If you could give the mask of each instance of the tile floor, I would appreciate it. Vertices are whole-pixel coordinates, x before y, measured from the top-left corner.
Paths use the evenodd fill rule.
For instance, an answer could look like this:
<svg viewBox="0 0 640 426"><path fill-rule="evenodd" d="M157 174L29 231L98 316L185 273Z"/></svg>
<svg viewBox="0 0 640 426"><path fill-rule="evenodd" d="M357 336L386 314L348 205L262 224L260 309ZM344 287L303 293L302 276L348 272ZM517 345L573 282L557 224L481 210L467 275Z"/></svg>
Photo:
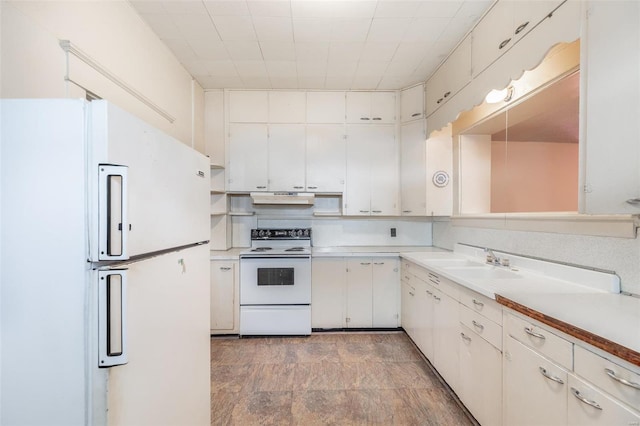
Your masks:
<svg viewBox="0 0 640 426"><path fill-rule="evenodd" d="M308 337L280 338L211 338L211 353L212 425L353 425L368 424L391 425L475 425L447 389L440 382L407 336L401 332L386 333L318 333Z"/></svg>

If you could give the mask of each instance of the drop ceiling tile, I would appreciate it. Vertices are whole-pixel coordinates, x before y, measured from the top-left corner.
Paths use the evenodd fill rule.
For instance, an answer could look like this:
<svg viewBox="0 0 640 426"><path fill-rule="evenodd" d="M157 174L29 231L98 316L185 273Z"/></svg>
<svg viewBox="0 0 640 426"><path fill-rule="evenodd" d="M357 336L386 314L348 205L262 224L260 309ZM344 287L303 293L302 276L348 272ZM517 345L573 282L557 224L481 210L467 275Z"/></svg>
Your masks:
<svg viewBox="0 0 640 426"><path fill-rule="evenodd" d="M325 89L334 90L346 90L351 88L351 84L353 80L353 77L345 76L327 76L325 82Z"/></svg>
<svg viewBox="0 0 640 426"><path fill-rule="evenodd" d="M414 18L421 5L419 1L403 1L401 0L397 1L395 0L389 1L380 0L378 3L375 13L375 18Z"/></svg>
<svg viewBox="0 0 640 426"><path fill-rule="evenodd" d="M337 18L373 18L376 10L377 1L361 0L359 1L342 1L336 3L333 9L333 16Z"/></svg>
<svg viewBox="0 0 640 426"><path fill-rule="evenodd" d="M223 60L219 61L202 61L202 66L204 66L206 70L208 75L216 77L237 77L238 73L236 69L235 63L229 60Z"/></svg>
<svg viewBox="0 0 640 426"><path fill-rule="evenodd" d="M257 34L258 40L263 41L284 41L293 42L293 29L291 19L287 17L253 17L252 19L256 34Z"/></svg>
<svg viewBox="0 0 640 426"><path fill-rule="evenodd" d="M292 17L297 18L330 18L334 16L336 7L340 2L336 1L315 1L293 0L291 2Z"/></svg>
<svg viewBox="0 0 640 426"><path fill-rule="evenodd" d="M271 89L271 83L268 77L264 77L249 77L245 78L241 77L243 83L245 88L254 89Z"/></svg>
<svg viewBox="0 0 640 426"><path fill-rule="evenodd" d="M447 27L451 19L449 18L415 18L410 24L404 36L403 41L411 42L416 41L429 42L433 43L437 40Z"/></svg>
<svg viewBox="0 0 640 426"><path fill-rule="evenodd" d="M362 61L377 61L386 62L390 61L393 57L398 47L399 43L371 42L367 42L364 46L360 59Z"/></svg>
<svg viewBox="0 0 640 426"><path fill-rule="evenodd" d="M367 41L388 42L401 41L406 31L406 28L411 24L411 18L374 18L370 29Z"/></svg>
<svg viewBox="0 0 640 426"><path fill-rule="evenodd" d="M400 43L393 57L393 61L405 62L410 61L414 62L418 62L429 53L432 43L424 43L416 42L414 43Z"/></svg>
<svg viewBox="0 0 640 426"><path fill-rule="evenodd" d="M207 68L204 63L205 62L200 60L194 59L189 60L182 60L181 62L182 64L192 76L196 77L201 76L208 76L209 74Z"/></svg>
<svg viewBox="0 0 640 426"><path fill-rule="evenodd" d="M422 76L422 79L426 81L433 73L445 57L441 57L433 55L427 55L416 68L412 74Z"/></svg>
<svg viewBox="0 0 640 426"><path fill-rule="evenodd" d="M244 0L222 1L215 0L209 1L205 0L204 3L205 6L211 16L249 16L250 12L246 2Z"/></svg>
<svg viewBox="0 0 640 426"><path fill-rule="evenodd" d="M270 77L270 81L272 89L298 89L298 80L296 76L292 77Z"/></svg>
<svg viewBox="0 0 640 426"><path fill-rule="evenodd" d="M298 76L298 87L306 89L324 89L325 77L323 76Z"/></svg>
<svg viewBox="0 0 640 426"><path fill-rule="evenodd" d="M288 60L295 61L296 57L295 46L293 42L270 42L262 41L259 43L262 53L262 55L265 61L279 61L283 60L286 61Z"/></svg>
<svg viewBox="0 0 640 426"><path fill-rule="evenodd" d="M265 61L266 68L269 75L272 80L277 77L290 78L296 79L297 75L297 67L295 61Z"/></svg>
<svg viewBox="0 0 640 426"><path fill-rule="evenodd" d="M214 16L214 20L215 26L223 41L252 41L257 39L251 17L247 16Z"/></svg>
<svg viewBox="0 0 640 426"><path fill-rule="evenodd" d="M371 25L371 19L335 19L331 31L331 40L341 42L364 42L367 38L368 33Z"/></svg>
<svg viewBox="0 0 640 426"><path fill-rule="evenodd" d="M357 70L355 74L358 80L362 77L377 77L379 81L379 79L384 75L385 71L388 66L388 62L373 62L359 61Z"/></svg>
<svg viewBox="0 0 640 426"><path fill-rule="evenodd" d="M189 44L199 59L206 60L221 60L228 59L229 55L225 47L224 43L218 40L211 40L207 38L196 38L187 40Z"/></svg>
<svg viewBox="0 0 640 426"><path fill-rule="evenodd" d="M197 59L196 55L186 40L182 39L167 39L163 40L166 45L174 54L180 61Z"/></svg>
<svg viewBox="0 0 640 426"><path fill-rule="evenodd" d="M299 61L312 61L316 62L321 61L326 61L328 57L329 46L329 42L300 42L296 41L295 47L296 51L296 59Z"/></svg>
<svg viewBox="0 0 640 426"><path fill-rule="evenodd" d="M326 18L293 18L294 38L296 42L310 42L331 41L333 38L331 33L333 20Z"/></svg>
<svg viewBox="0 0 640 426"><path fill-rule="evenodd" d="M327 68L327 62L299 61L295 64L297 64L297 70L298 76L313 77L318 77L322 76L323 78L326 74Z"/></svg>
<svg viewBox="0 0 640 426"><path fill-rule="evenodd" d="M171 0L169 1L164 1L163 4L168 13L173 14L207 14L207 11L202 1L200 0L181 0L179 1Z"/></svg>
<svg viewBox="0 0 640 426"><path fill-rule="evenodd" d="M456 15L457 12L465 1L447 0L444 1L430 1L422 2L416 14L417 17L433 18L448 17L450 18Z"/></svg>
<svg viewBox="0 0 640 426"><path fill-rule="evenodd" d="M138 11L138 13L142 15L147 14L168 13L162 1L144 0L134 0L130 2L134 8Z"/></svg>
<svg viewBox="0 0 640 426"><path fill-rule="evenodd" d="M238 77L201 77L197 80L204 89L224 89L222 88L231 89L238 88L238 89L246 87L242 80Z"/></svg>
<svg viewBox="0 0 640 426"><path fill-rule="evenodd" d="M400 77L392 76L393 77L384 76L380 81L378 85L378 90L394 90L405 87L410 86L409 81L411 81L411 76L398 76Z"/></svg>
<svg viewBox="0 0 640 426"><path fill-rule="evenodd" d="M247 3L252 16L285 17L291 17L291 6L289 1L279 0L265 0L263 1L248 1Z"/></svg>
<svg viewBox="0 0 640 426"><path fill-rule="evenodd" d="M219 38L218 34L209 16L206 14L176 14L172 15L175 23L184 38L193 38L202 37Z"/></svg>
<svg viewBox="0 0 640 426"><path fill-rule="evenodd" d="M239 76L243 79L256 77L267 78L267 70L264 61L235 61L235 65Z"/></svg>
<svg viewBox="0 0 640 426"><path fill-rule="evenodd" d="M360 57L362 50L364 46L364 43L352 43L336 42L332 42L329 47L329 61L336 61L338 60L343 61L357 61Z"/></svg>
<svg viewBox="0 0 640 426"><path fill-rule="evenodd" d="M262 57L259 45L257 42L234 41L228 41L223 43L224 44L232 60L262 60Z"/></svg>
<svg viewBox="0 0 640 426"><path fill-rule="evenodd" d="M350 87L351 89L360 90L376 90L381 79L381 76L359 76L355 78Z"/></svg>
<svg viewBox="0 0 640 426"><path fill-rule="evenodd" d="M419 66L421 58L414 58L413 60L403 61L397 61L395 60L389 63L389 65L386 69L384 75L386 77L396 77L409 75L414 73L415 69Z"/></svg>
<svg viewBox="0 0 640 426"><path fill-rule="evenodd" d="M329 61L327 65L327 77L349 77L352 79L358 67L358 62L354 61L349 62L341 61Z"/></svg>
<svg viewBox="0 0 640 426"><path fill-rule="evenodd" d="M146 14L141 16L156 34L160 39L176 39L184 37L182 33L176 24L172 16L167 14Z"/></svg>

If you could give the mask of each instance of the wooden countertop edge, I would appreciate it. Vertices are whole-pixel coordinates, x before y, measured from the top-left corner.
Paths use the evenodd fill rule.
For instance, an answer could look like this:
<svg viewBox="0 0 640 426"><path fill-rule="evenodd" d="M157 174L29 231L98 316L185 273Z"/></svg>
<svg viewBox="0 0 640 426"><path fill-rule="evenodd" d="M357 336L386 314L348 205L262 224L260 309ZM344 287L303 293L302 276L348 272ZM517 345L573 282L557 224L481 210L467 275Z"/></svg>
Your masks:
<svg viewBox="0 0 640 426"><path fill-rule="evenodd" d="M561 331L565 333L626 361L636 366L640 366L640 353L587 331L539 312L505 297L496 294L496 299L500 304Z"/></svg>

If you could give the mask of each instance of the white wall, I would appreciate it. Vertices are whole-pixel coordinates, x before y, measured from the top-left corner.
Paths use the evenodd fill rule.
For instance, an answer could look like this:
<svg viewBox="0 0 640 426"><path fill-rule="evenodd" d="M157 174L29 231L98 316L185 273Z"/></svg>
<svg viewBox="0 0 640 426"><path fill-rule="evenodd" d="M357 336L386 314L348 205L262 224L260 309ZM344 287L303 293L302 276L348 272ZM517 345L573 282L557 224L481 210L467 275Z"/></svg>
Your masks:
<svg viewBox="0 0 640 426"><path fill-rule="evenodd" d="M615 271L621 278L622 291L640 295L640 239L602 237L535 232L502 230L452 226L450 222L433 222L433 244L438 247L452 249L457 242L492 248L493 249L596 268Z"/></svg>
<svg viewBox="0 0 640 426"><path fill-rule="evenodd" d="M183 142L200 150L204 150L203 111L204 107L203 90L192 78L170 51L143 21L128 2L123 0L93 1L4 1L0 3L2 8L1 37L2 45L0 95L5 98L54 98L83 96L84 92L75 85L64 80L67 70L66 54L59 45L59 40L68 40L127 85L176 119L173 123L97 72L72 56L70 76L78 78L86 89L114 103Z"/></svg>

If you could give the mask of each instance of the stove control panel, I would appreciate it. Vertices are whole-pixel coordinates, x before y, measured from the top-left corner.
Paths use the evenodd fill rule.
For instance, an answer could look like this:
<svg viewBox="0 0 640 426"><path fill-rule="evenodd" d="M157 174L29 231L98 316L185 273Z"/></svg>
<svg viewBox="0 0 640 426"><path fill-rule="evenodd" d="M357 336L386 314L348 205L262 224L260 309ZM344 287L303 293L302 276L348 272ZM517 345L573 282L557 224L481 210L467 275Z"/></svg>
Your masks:
<svg viewBox="0 0 640 426"><path fill-rule="evenodd" d="M309 240L311 239L311 228L296 228L292 229L251 229L251 240L288 240L292 239Z"/></svg>

